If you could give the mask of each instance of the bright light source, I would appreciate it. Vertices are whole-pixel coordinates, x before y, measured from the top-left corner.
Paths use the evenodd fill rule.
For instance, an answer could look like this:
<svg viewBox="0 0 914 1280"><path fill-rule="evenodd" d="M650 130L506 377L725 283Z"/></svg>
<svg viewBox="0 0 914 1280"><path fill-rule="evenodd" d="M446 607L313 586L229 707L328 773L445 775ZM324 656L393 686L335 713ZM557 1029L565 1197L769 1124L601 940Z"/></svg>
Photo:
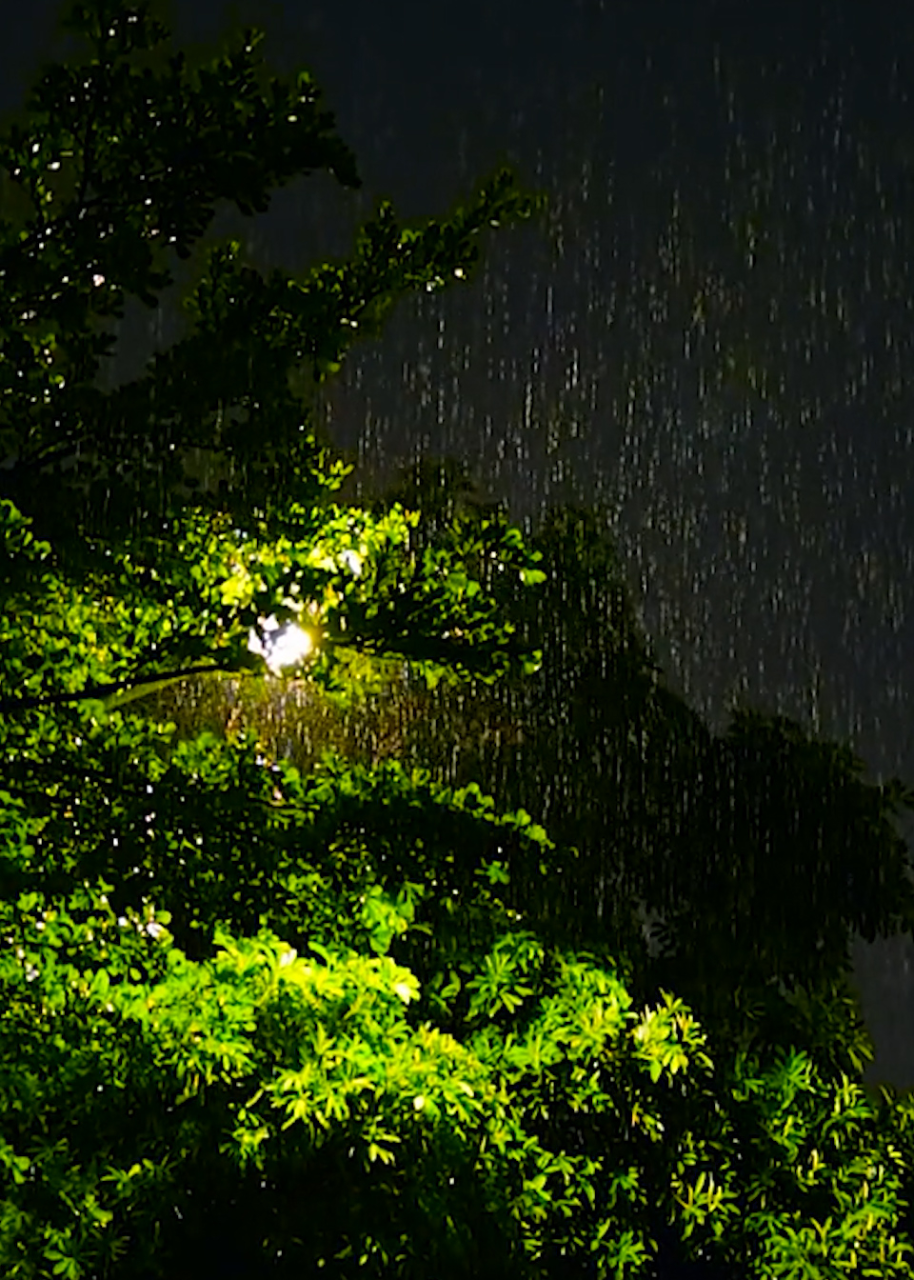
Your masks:
<svg viewBox="0 0 914 1280"><path fill-rule="evenodd" d="M343 562L352 574L357 577L360 576L362 568L362 558L359 553L352 549L348 549L342 553L342 557Z"/></svg>
<svg viewBox="0 0 914 1280"><path fill-rule="evenodd" d="M249 634L248 648L250 652L256 653L263 657L273 674L279 675L283 668L297 665L312 651L313 642L310 636L295 623L280 624L272 614L269 618L259 620L262 633L262 639L253 628Z"/></svg>

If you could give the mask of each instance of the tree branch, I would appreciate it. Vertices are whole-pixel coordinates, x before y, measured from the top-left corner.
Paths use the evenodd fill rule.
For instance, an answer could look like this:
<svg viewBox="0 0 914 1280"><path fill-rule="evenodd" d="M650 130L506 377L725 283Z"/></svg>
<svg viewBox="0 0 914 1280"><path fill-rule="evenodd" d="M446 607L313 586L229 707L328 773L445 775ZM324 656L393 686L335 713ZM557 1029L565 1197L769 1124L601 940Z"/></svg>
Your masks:
<svg viewBox="0 0 914 1280"><path fill-rule="evenodd" d="M217 666L195 666L168 672L161 672L145 677L131 678L120 681L88 686L78 692L26 696L0 699L0 715L47 706L51 707L79 701L103 699L126 689L140 689L146 685L153 686L168 683L194 675L207 674L241 674L236 668Z"/></svg>

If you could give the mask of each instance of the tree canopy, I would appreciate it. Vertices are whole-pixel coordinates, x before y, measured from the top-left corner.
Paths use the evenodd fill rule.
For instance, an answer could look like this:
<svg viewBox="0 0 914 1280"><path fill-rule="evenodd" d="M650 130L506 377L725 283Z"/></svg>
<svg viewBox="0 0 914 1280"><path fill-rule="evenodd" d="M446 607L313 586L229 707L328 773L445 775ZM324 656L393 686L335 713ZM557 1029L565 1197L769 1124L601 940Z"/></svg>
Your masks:
<svg viewBox="0 0 914 1280"><path fill-rule="evenodd" d="M303 386L332 374L357 337L374 334L398 297L470 278L484 228L532 215L540 202L501 172L447 219L404 230L388 204L362 229L349 262L322 265L301 279L244 265L239 243L211 247L187 306L194 328L131 383L107 392L96 384L111 338L98 328L132 294L151 304L168 282L167 251L188 255L221 199L253 212L292 175L325 167L351 186L358 173L307 75L283 85L258 64L256 32L214 65L190 71L149 9L95 0L69 12L88 52L47 72L2 146L0 377L0 830L0 1262L9 1277L354 1276L656 1276L693 1261L709 1276L908 1275L907 1190L914 1165L906 1105L868 1098L837 1046L712 1038L675 986L635 970L639 954L622 906L585 915L582 905L608 865L596 843L625 812L589 809L575 790L551 804L496 804L476 780L455 787L396 759L370 767L336 755L303 772L249 735L177 734L174 725L139 713L130 697L194 672L264 673L278 691L289 672L344 703L396 668L414 689L523 688L587 732L554 645L556 600L556 566L580 561L574 587L596 580L570 520L533 547L500 511L407 492L362 509L339 500L346 468L314 431ZM649 659L634 642L616 668L618 725L631 737L638 708L658 697ZM745 912L737 869L722 858L713 902ZM670 913L701 895L698 873L669 882ZM195 489L190 458L208 449L222 483ZM660 878L636 857L613 902ZM498 789L527 786L549 767L549 750ZM879 928L891 915L874 888L859 917ZM786 910L781 923L800 953L809 941ZM664 850L656 807L642 847ZM603 653L593 650L589 680L607 679ZM894 892L900 874L897 848L882 878ZM703 968L692 983L697 998L713 976ZM678 930L701 958L689 921Z"/></svg>

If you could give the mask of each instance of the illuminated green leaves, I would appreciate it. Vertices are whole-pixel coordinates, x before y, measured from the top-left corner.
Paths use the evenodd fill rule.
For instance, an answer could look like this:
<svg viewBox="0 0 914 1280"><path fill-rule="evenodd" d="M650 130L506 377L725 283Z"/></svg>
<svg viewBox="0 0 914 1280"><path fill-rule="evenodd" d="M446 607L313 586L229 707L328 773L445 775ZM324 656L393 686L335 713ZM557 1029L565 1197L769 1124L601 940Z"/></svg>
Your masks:
<svg viewBox="0 0 914 1280"><path fill-rule="evenodd" d="M490 1020L502 1011L512 1014L534 993L544 957L544 950L540 941L531 934L517 933L501 938L492 951L482 958L481 971L464 984L470 995L468 1018L471 1023L481 1019Z"/></svg>
<svg viewBox="0 0 914 1280"><path fill-rule="evenodd" d="M95 574L85 585L70 584L64 576L48 572L37 582L25 572L34 557L47 558L48 544L32 543L27 521L7 503L7 576L21 582L22 599L12 596L0 632L7 637L1 661L5 687L18 690L7 707L97 688L99 692L136 672L146 684L193 666L239 671L254 670L248 637L264 618L294 621L309 633L311 651L305 663L309 677L344 695L367 686L394 657L409 661L431 683L442 678L495 678L519 661L532 669L537 657L514 643L511 624L503 618L498 599L467 571L476 554L476 530L466 548L457 543L415 556L410 543L418 516L395 505L380 516L350 508L328 507L294 514L301 536L246 534L232 528L225 517L193 512L171 523L170 538L134 542L107 572ZM481 531L498 563L523 562L524 547L495 522Z"/></svg>
<svg viewBox="0 0 914 1280"><path fill-rule="evenodd" d="M368 942L371 949L382 956L387 953L393 939L406 933L414 922L416 901L426 892L423 885L406 883L395 898L385 892L379 884L372 885L363 897L361 922L368 934Z"/></svg>

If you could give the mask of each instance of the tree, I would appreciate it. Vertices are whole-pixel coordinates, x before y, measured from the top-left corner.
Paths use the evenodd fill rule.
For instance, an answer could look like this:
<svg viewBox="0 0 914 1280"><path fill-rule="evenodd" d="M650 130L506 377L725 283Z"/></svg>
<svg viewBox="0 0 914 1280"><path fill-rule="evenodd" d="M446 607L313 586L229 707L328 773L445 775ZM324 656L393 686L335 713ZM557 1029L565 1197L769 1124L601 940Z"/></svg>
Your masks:
<svg viewBox="0 0 914 1280"><path fill-rule="evenodd" d="M614 544L608 511L552 510L532 540L545 581L534 593L515 587L506 602L517 636L543 647L543 660L536 674L430 695L414 685L379 702L379 734L385 740L384 717L395 722L398 754L458 786L482 776L500 805L530 809L558 842L578 848L575 876L548 887L542 907L573 923L577 945L610 940L633 958L649 989L666 984L687 998L722 1045L747 1037L778 1043L797 1035L833 1066L856 1072L871 1055L849 983L851 930L871 939L914 927L914 899L907 850L891 821L914 797L897 777L879 785L862 781L863 764L845 744L814 741L789 719L738 707L725 734L717 736L664 684L652 646L638 623ZM492 514L459 468L420 464L390 495L422 512L423 537L442 540L457 518L483 521ZM820 1009L821 1035L810 1041L816 1017L798 1012L813 991L849 1021L850 1040L834 1036L833 1018ZM655 917L648 950L644 945L644 915Z"/></svg>
<svg viewBox="0 0 914 1280"><path fill-rule="evenodd" d="M364 231L351 263L316 270L305 284L256 276L233 247L215 249L190 302L198 329L134 385L104 395L91 385L104 343L92 326L126 291L154 294L151 242L163 236L188 253L217 195L256 209L273 183L320 162L354 176L308 81L255 88L253 35L225 63L187 79L180 59L157 60L164 33L148 11L100 1L71 11L92 49L84 64L49 71L33 100L29 126L12 130L0 160L27 200L21 219L3 223L0 266L10 299L2 336L4 470L0 546L0 827L0 1261L10 1277L241 1275L566 1275L570 1267L601 1276L649 1275L673 1256L712 1259L742 1276L799 1275L810 1258L902 1276L911 1247L898 1228L908 1156L854 1081L793 1050L712 1058L704 1032L682 999L664 990L636 1010L626 955L574 944L575 921L543 904L576 873L575 849L557 846L526 811L500 812L475 783L454 790L393 762L372 770L331 758L307 776L247 738L185 740L116 699L192 671L290 669L344 698L394 661L428 684L535 669L539 656L507 615L515 585L540 586L542 560L498 511L427 520L403 503L360 511L334 502L343 470L307 432L287 374L304 352L319 380L346 350L354 318L375 324L397 294L468 272L478 231L493 219L527 215L533 204L500 177L446 223L401 233L388 209ZM189 493L182 461L195 439L223 454L228 483L215 495Z"/></svg>
<svg viewBox="0 0 914 1280"><path fill-rule="evenodd" d="M724 735L713 735L695 713L665 687L651 647L637 625L609 532L607 515L568 511L553 512L535 541L547 579L542 590L519 597L511 615L521 636L541 635L544 661L533 680L503 682L485 695L507 706L520 742L511 754L484 763L499 800L511 807L528 804L534 794L547 797L541 819L556 839L580 845L586 874L580 885L580 909L604 899L602 912L614 936L625 923L619 913L635 901L663 919L651 941L662 954L648 966L653 983L674 984L727 1043L739 1033L739 998L779 984L822 990L850 973L849 934L854 929L868 939L914 928L914 911L909 858L891 820L914 802L914 793L895 777L880 786L862 781L863 764L845 744L815 741L791 720L739 707Z"/></svg>

